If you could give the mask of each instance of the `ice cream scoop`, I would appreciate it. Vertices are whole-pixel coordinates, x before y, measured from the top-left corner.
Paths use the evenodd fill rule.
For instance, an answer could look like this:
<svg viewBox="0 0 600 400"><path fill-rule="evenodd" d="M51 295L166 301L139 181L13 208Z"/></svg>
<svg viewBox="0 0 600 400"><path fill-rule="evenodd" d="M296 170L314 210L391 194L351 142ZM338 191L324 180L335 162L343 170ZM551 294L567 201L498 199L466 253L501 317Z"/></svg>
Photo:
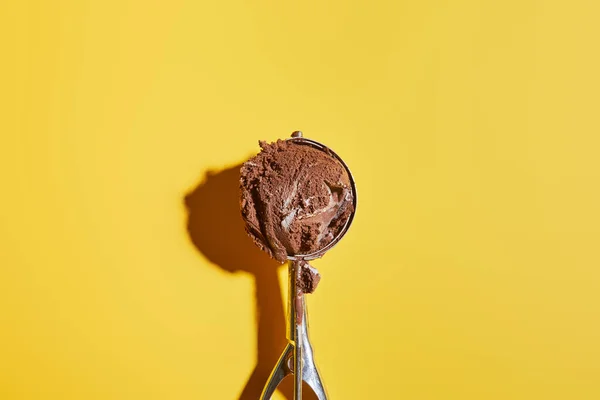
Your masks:
<svg viewBox="0 0 600 400"><path fill-rule="evenodd" d="M264 387L260 400L269 400L280 382L289 374L294 374L294 400L302 399L302 381L306 382L313 390L319 400L327 400L327 396L319 373L314 362L312 347L308 336L307 317L304 294L313 292L320 280L320 274L307 261L320 257L340 240L351 224L356 208L356 189L351 173L341 158L328 148L318 142L304 138L301 132L293 132L292 138L271 143L259 142L262 151L242 165L240 178L241 210L247 232L258 246L280 262L290 259L288 279L289 283L287 345Z"/></svg>

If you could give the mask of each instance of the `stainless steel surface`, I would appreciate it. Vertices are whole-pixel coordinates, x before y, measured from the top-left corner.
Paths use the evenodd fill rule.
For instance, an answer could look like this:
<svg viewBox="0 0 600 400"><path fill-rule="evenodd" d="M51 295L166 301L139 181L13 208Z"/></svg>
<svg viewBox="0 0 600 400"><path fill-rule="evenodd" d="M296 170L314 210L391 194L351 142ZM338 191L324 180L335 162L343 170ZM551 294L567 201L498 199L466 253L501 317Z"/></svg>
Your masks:
<svg viewBox="0 0 600 400"><path fill-rule="evenodd" d="M288 330L293 333L288 339L294 343L293 361L294 389L293 400L302 400L302 395L303 365L302 361L303 350L302 331L301 326L305 319L304 304L304 294L298 294L297 284L300 271L300 267L299 262L291 262L289 265L289 290L288 297L293 300L288 300L290 309L289 313L291 316L288 323L294 328ZM303 321L299 324L299 319Z"/></svg>

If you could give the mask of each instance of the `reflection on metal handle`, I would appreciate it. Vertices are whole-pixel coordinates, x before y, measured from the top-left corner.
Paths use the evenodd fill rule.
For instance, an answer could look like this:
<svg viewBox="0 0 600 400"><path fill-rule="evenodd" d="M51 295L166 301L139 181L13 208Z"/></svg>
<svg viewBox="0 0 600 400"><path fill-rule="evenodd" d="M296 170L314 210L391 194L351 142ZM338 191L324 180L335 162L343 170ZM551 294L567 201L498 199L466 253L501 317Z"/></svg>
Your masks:
<svg viewBox="0 0 600 400"><path fill-rule="evenodd" d="M298 295L296 285L296 275L299 271L299 261L291 261L289 267L289 285L287 327L287 335L288 343L272 372L261 395L260 400L269 400L282 380L289 374L294 374L294 400L302 400L302 381L306 382L312 389L319 400L327 400L326 392L319 373L314 362L312 347L309 340L307 325L308 325L306 307L303 294Z"/></svg>
<svg viewBox="0 0 600 400"><path fill-rule="evenodd" d="M294 383L293 400L302 400L302 377L303 373L302 358L303 351L302 348L303 340L302 325L305 325L305 313L304 294L298 291L297 284L301 268L298 262L294 261L289 264L289 291L288 295L291 300L288 300L288 332L292 333L292 337L288 337L294 344L293 365Z"/></svg>

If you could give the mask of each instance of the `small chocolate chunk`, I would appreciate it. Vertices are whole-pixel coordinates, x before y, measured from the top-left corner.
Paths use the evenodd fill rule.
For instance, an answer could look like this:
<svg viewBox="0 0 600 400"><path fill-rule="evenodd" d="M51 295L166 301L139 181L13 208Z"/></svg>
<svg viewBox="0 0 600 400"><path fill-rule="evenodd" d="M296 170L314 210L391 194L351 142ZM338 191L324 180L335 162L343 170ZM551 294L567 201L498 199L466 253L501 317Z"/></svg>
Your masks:
<svg viewBox="0 0 600 400"><path fill-rule="evenodd" d="M317 269L308 264L307 262L301 261L299 265L300 270L297 278L298 278L296 283L298 292L303 293L313 293L321 279L321 277Z"/></svg>

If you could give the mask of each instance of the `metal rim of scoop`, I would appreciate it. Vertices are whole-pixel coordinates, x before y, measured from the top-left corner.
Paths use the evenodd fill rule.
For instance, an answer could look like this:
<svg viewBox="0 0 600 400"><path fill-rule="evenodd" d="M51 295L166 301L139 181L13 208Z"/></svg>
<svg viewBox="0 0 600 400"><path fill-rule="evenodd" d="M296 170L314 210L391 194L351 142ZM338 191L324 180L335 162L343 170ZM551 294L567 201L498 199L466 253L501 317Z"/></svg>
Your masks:
<svg viewBox="0 0 600 400"><path fill-rule="evenodd" d="M312 146L334 157L344 168L348 174L353 198L353 203L354 209L347 221L336 237L327 245L315 252L307 254L297 254L292 256L288 255L287 260L294 261L302 260L309 261L322 257L326 252L336 245L347 232L353 220L356 211L357 203L357 193L353 176L349 168L340 156L328 147L316 141L302 137L302 133L297 131L293 133L291 138L285 139L288 141L299 144Z"/></svg>

